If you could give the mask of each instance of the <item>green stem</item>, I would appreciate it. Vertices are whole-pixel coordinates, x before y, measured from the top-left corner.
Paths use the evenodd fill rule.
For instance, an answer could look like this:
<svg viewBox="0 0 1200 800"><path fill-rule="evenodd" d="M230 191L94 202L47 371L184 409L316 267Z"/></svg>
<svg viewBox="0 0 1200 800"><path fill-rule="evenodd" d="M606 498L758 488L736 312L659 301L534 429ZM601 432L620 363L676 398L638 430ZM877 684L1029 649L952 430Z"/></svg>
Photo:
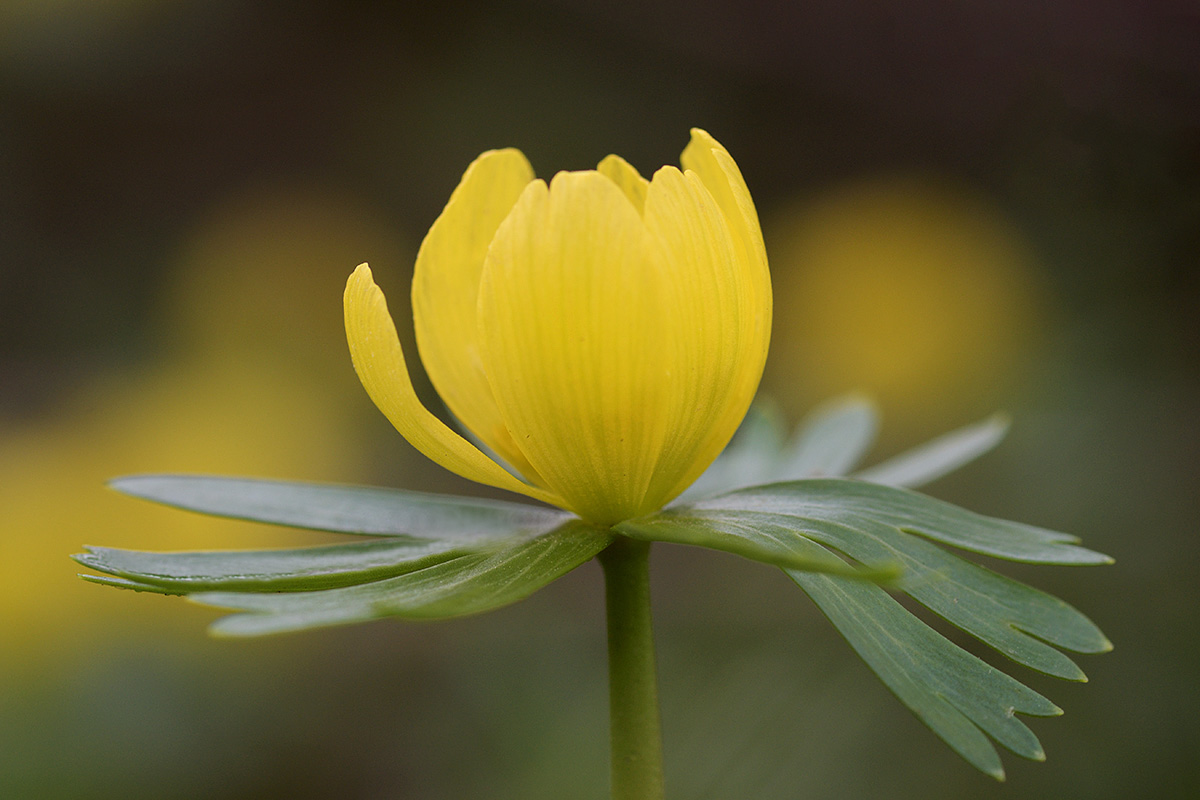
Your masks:
<svg viewBox="0 0 1200 800"><path fill-rule="evenodd" d="M660 800L664 797L662 759L662 746L649 589L649 544L619 536L599 557L605 573L610 686L611 750L612 800Z"/></svg>

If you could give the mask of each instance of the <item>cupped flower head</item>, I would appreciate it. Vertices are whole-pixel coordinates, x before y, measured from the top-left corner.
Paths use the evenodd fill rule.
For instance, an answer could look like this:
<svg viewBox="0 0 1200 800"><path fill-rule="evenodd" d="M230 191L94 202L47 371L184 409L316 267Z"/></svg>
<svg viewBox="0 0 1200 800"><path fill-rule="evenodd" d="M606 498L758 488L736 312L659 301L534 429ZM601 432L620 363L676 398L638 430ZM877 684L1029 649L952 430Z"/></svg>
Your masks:
<svg viewBox="0 0 1200 800"><path fill-rule="evenodd" d="M560 172L548 184L535 178L527 159L515 148L485 152L471 164L420 248L415 268L412 295L418 352L433 384L455 417L523 481L430 413L416 397L386 302L365 263L350 276L344 298L347 335L355 368L371 398L407 440L433 461L467 478L552 503L596 524L610 524L656 511L689 486L726 446L754 397L766 356L771 322L771 291L765 251L756 213L740 171L726 149L698 128L681 156L682 169L664 166L648 181L619 156L607 156L594 171Z"/></svg>

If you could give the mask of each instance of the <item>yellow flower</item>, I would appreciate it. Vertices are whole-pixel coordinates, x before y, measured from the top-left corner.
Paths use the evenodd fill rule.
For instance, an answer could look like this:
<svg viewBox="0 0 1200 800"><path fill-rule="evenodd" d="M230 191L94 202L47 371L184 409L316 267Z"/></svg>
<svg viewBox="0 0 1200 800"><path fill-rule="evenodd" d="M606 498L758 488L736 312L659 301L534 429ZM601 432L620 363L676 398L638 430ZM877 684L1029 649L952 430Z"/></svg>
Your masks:
<svg viewBox="0 0 1200 800"><path fill-rule="evenodd" d="M547 187L515 148L485 152L472 163L419 249L412 291L417 348L432 382L456 419L525 480L520 480L425 409L415 395L387 304L365 263L350 276L344 298L347 335L356 371L373 401L412 445L442 466L462 476L562 507L595 524L610 524L656 511L691 484L728 443L754 396L765 360L771 323L771 289L764 246L755 209L738 167L725 149L704 131L694 129L679 168L665 166L648 181L623 159L611 154L593 171L559 172Z"/></svg>

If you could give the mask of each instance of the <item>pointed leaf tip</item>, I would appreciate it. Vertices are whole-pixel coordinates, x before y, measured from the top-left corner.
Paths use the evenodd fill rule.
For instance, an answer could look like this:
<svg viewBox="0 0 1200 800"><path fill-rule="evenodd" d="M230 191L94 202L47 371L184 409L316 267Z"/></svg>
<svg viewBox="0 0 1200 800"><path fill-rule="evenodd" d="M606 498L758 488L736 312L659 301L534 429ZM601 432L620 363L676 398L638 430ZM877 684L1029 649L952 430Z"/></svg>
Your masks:
<svg viewBox="0 0 1200 800"><path fill-rule="evenodd" d="M414 571L481 549L456 545L450 542L400 538L386 538L367 541L291 549L214 551L148 552L97 548L97 552L82 555L76 560L92 569L147 584L171 588L183 592L219 591L266 592L314 590L366 583Z"/></svg>
<svg viewBox="0 0 1200 800"><path fill-rule="evenodd" d="M136 592L159 594L169 596L179 596L182 592L164 587L156 586L118 577L104 575L98 576L85 573L77 573L77 576L85 581L101 585L130 590Z"/></svg>
<svg viewBox="0 0 1200 800"><path fill-rule="evenodd" d="M864 470L854 476L858 479L886 485L913 488L927 484L971 462L994 448L1006 435L1010 422L1007 415L998 413L984 420L950 432L900 454L886 461Z"/></svg>

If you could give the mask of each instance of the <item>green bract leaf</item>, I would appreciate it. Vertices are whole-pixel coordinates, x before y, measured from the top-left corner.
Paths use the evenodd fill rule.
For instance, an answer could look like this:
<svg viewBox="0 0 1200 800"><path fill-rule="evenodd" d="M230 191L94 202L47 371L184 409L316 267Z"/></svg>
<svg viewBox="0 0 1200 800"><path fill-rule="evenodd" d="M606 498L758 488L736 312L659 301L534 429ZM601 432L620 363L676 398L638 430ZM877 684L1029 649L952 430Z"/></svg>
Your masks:
<svg viewBox="0 0 1200 800"><path fill-rule="evenodd" d="M392 616L416 619L448 618L483 612L516 602L595 556L612 540L609 532L573 519L551 533L489 553L466 554L403 575L354 586L309 592L275 593L206 592L189 596L198 603L247 612L219 619L212 627L213 633L232 636L253 636L358 622Z"/></svg>
<svg viewBox="0 0 1200 800"><path fill-rule="evenodd" d="M1070 680L1087 680L1075 663L1050 644L1077 652L1104 652L1112 647L1097 627L1078 611L1057 598L959 558L929 542L886 524L873 524L864 520L859 530L832 525L817 535L821 540L853 558L870 562L890 557L902 564L904 591L932 611L1012 659L1044 673Z"/></svg>
<svg viewBox="0 0 1200 800"><path fill-rule="evenodd" d="M1002 440L1010 425L1006 416L997 415L990 418L948 433L879 464L859 472L855 477L861 480L893 486L916 487L929 483L988 452Z"/></svg>
<svg viewBox="0 0 1200 800"><path fill-rule="evenodd" d="M822 477L839 477L849 474L873 442L879 420L873 403L859 395L849 395L825 403L809 414L785 448L786 432L779 414L773 406L760 404L751 408L733 441L701 477L672 505L679 505L734 490L771 483ZM972 461L996 446L1007 432L1008 420L1001 414L961 428L858 473L857 479L891 486L916 487L924 485Z"/></svg>
<svg viewBox="0 0 1200 800"><path fill-rule="evenodd" d="M677 499L676 504L741 488L770 482L775 479L775 472L786 433L780 415L774 407L766 404L758 404L751 407L731 443L704 473Z"/></svg>
<svg viewBox="0 0 1200 800"><path fill-rule="evenodd" d="M970 562L937 546L932 540L1003 558L1041 563L1074 564L1109 563L1109 557L1074 545L1074 537L1026 525L985 517L906 490L853 480L817 479L754 487L620 524L615 530L636 537L704 545L784 566L788 555L817 565L787 571L809 593L870 666L901 699L957 751L982 770L1002 777L999 760L983 732L1028 758L1042 757L1035 737L1011 715L1014 710L1037 715L1058 713L1048 701L945 639L875 585L863 580L846 580L847 565L835 553L864 565L895 564L904 571L900 588L930 610L1019 663L1060 678L1085 681L1084 673L1060 649L1090 653L1107 651L1112 646L1093 623L1063 601ZM827 559L834 557L843 569L832 568Z"/></svg>
<svg viewBox="0 0 1200 800"><path fill-rule="evenodd" d="M946 639L874 583L904 578L896 587L927 609L1018 663L1062 679L1087 680L1064 651L1096 653L1112 647L1094 623L1061 600L973 563L939 544L1008 560L1049 564L1104 564L1112 559L1077 545L1075 537L1028 525L986 517L901 488L933 480L991 449L1004 435L1008 422L997 417L959 429L845 480L833 477L847 474L873 441L878 418L869 402L851 395L814 411L788 445L777 414L758 406L749 413L734 441L690 489L667 509L602 530L564 512L513 503L412 493L398 490L200 476L138 476L113 480L113 487L132 495L204 513L330 531L391 537L384 540L294 550L154 553L95 548L74 558L107 576L81 576L90 581L137 591L188 595L197 602L242 612L214 622L214 633L247 637L393 616L427 620L477 613L515 602L600 553L616 535L709 547L782 567L816 603L879 677L912 711L970 763L1000 779L1003 769L989 736L1025 758L1043 759L1042 746L1015 714L1051 716L1062 712L1044 697Z"/></svg>
<svg viewBox="0 0 1200 800"><path fill-rule="evenodd" d="M809 414L785 448L786 431L778 411L772 405L760 404L751 408L733 440L723 453L677 501L674 505L747 487L783 481L815 477L836 477L844 475L855 465L872 443L879 422L874 405L860 395L848 395L825 403Z"/></svg>
<svg viewBox="0 0 1200 800"><path fill-rule="evenodd" d="M960 548L1008 560L1050 564L1111 564L1108 556L1077 546L1078 539L1069 535L1029 525L987 517L911 491L854 480L838 479L814 479L745 489L664 512L702 518L719 518L731 510L752 515L737 517L744 522L755 520L769 523L779 516L853 526L856 521L864 519L877 521Z"/></svg>
<svg viewBox="0 0 1200 800"><path fill-rule="evenodd" d="M165 587L152 585L120 577L108 576L98 576L81 573L77 576L88 582L118 588L126 589L136 592L142 592L166 595L181 595L183 591L173 590Z"/></svg>
<svg viewBox="0 0 1200 800"><path fill-rule="evenodd" d="M855 573L827 547L875 570L855 577L886 579L903 575L902 589L926 607L1014 660L1048 674L1071 680L1085 680L1083 672L1052 644L1076 652L1103 652L1111 647L1107 639L1085 616L1056 598L955 556L912 532L944 539L951 528L957 543L982 530L993 544L1007 532L1017 543L1007 549L1030 557L1028 526L991 519L909 492L850 481L812 480L756 488L620 524L616 531L638 538L708 546L787 568L843 575ZM1041 560L1059 563L1105 563L1108 557L1069 544L1043 545ZM1063 540L1063 535L1043 530L1044 538ZM889 575L884 565L895 565Z"/></svg>
<svg viewBox="0 0 1200 800"><path fill-rule="evenodd" d="M985 733L1019 755L1042 761L1045 755L1035 735L1014 715L1018 713L1040 716L1058 715L1062 711L1044 697L953 644L911 614L884 590L866 582L804 572L788 573L804 589L856 651L896 696L954 750L976 767L1002 781L1004 774L1000 759Z"/></svg>
<svg viewBox="0 0 1200 800"><path fill-rule="evenodd" d="M522 598L598 553L612 538L608 532L587 525L564 512L514 503L433 495L386 489L201 476L150 475L116 479L111 485L125 493L200 512L264 522L345 533L385 535L387 539L339 545L279 550L154 553L93 547L74 557L82 564L114 577L83 576L90 581L138 591L188 595L199 602L250 612L217 621L214 631L231 635L252 635L361 621L388 616L431 618L478 613Z"/></svg>
<svg viewBox="0 0 1200 800"><path fill-rule="evenodd" d="M110 482L111 488L136 497L207 514L340 533L412 537L479 544L537 535L551 530L572 517L565 512L518 503L412 492L394 489L193 475L145 475L117 478Z"/></svg>
<svg viewBox="0 0 1200 800"><path fill-rule="evenodd" d="M848 473L872 444L878 427L878 416L874 405L861 395L849 395L826 403L811 413L781 456L772 476L773 481L786 481L817 477L838 477Z"/></svg>
<svg viewBox="0 0 1200 800"><path fill-rule="evenodd" d="M736 512L725 515L690 516L681 508L619 523L612 528L615 532L644 541L657 541L705 547L734 554L776 566L838 575L876 581L892 581L900 577L901 571L896 563L882 560L864 568L850 564L808 536L801 527L784 517L769 521L758 518L741 518Z"/></svg>
<svg viewBox="0 0 1200 800"><path fill-rule="evenodd" d="M72 556L77 562L92 569L181 593L211 590L229 590L255 592L273 592L323 589L374 581L423 568L471 551L447 542L403 539L375 541L318 547L259 551L145 552L88 546L86 553Z"/></svg>

